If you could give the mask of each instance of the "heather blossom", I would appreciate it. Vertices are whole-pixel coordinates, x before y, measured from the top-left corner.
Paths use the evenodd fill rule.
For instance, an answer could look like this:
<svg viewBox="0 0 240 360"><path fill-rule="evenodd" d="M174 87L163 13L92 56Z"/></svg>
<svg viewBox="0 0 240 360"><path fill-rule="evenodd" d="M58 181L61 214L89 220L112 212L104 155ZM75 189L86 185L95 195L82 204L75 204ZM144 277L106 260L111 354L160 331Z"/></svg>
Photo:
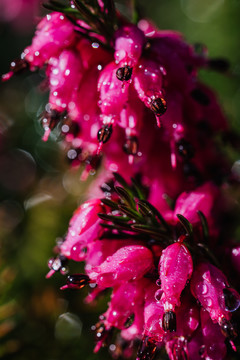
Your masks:
<svg viewBox="0 0 240 360"><path fill-rule="evenodd" d="M109 288L112 292L107 308L93 327L96 335L96 352L114 342L113 358L135 356L139 360L152 360L164 347L170 360L201 359L222 360L227 354L227 342L235 352L238 334L236 326L240 297L237 291L239 283L229 284L228 275L239 269L239 247L236 243L229 251L231 262L225 275L221 268L223 257L217 246L227 241L221 220L225 203L222 184L229 171L228 159L220 155L214 134L228 133L228 125L214 93L197 79L199 68L226 70L226 61L208 58L206 51L200 52L193 46L186 43L181 34L173 31L159 30L149 21L143 19L137 24L131 24L115 9L113 1L83 2L76 0L61 6L51 0L47 7L55 10L40 21L31 45L24 50L20 59L12 62L10 71L1 78L6 81L21 70L29 69L33 71L44 69L49 90L49 101L40 119L44 131L43 140L47 141L52 131L60 131L63 146L73 167L82 166L81 180L99 169L98 178L93 182L91 193L98 194L79 206L70 221L67 233L55 249L57 257L49 259L47 278L59 271L64 275L68 272L68 263L85 261L85 273L70 274L61 290L75 290L90 285L86 303L91 302ZM99 184L103 192L100 196Z"/></svg>

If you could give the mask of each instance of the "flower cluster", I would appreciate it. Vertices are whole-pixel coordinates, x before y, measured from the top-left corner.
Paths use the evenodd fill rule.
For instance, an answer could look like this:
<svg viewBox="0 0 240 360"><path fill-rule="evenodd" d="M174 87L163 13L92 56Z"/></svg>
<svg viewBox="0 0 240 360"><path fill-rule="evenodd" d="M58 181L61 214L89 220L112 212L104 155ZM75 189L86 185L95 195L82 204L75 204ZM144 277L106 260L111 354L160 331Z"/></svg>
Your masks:
<svg viewBox="0 0 240 360"><path fill-rule="evenodd" d="M49 101L41 118L44 133L43 140L47 140L51 131L55 128L62 135L68 158L73 165L86 164L86 171L83 178L99 166L103 151L105 169L112 171L127 172L130 177L138 170L151 181L163 181L169 196L176 196L183 189L191 189L205 180L222 176L228 169L223 157L219 157L219 152L214 141L214 132L227 132L227 123L211 90L197 80L197 70L201 68L225 68L222 60L208 59L205 51L189 45L184 41L182 35L173 31L159 31L149 21L141 20L138 26L128 23L118 15L112 16L113 24L109 25L109 14L106 6L98 8L94 19L100 30L95 34L87 22L74 17L81 2L75 1L67 11L68 15L58 12L49 13L39 24L31 45L24 50L20 59L12 62L10 72L2 77L4 81L23 69L28 68L32 71L43 68L46 75L44 86L49 88Z"/></svg>
<svg viewBox="0 0 240 360"><path fill-rule="evenodd" d="M235 324L240 298L236 289L240 283L230 284L226 276L239 271L239 245L227 244L228 240L222 219L226 201L220 188L229 170L228 161L219 152L214 135L228 134L228 126L213 92L197 79L198 68L227 71L227 63L222 59L209 59L205 47L188 45L179 33L172 31L159 31L148 21L142 20L136 25L130 23L116 11L112 0L89 2L75 0L65 6L51 0L48 6L55 11L43 18L39 24L31 45L24 50L19 60L13 62L9 73L2 77L7 81L13 74L27 68L33 71L44 69L49 90L49 101L41 118L44 131L43 140L47 141L51 131L60 131L68 157L73 165L86 164L82 179L96 170L103 159L103 170L91 188L91 194L96 194L78 208L71 219L66 237L57 246L58 255L49 261L49 277L58 271L66 275L68 260L85 261L85 274L69 275L63 289L79 289L89 284L91 290L85 301L93 301L108 288L112 288L111 300L106 311L94 327L96 335L96 351L109 343L113 357L132 357L138 344L137 359L150 360L164 347L171 360L196 359L220 360L226 358L227 348L235 350L237 331ZM223 271L222 264L225 255L229 257L229 267ZM103 199L99 193L99 184L104 192ZM117 172L124 173L126 181Z"/></svg>
<svg viewBox="0 0 240 360"><path fill-rule="evenodd" d="M47 277L51 276L56 271L65 269L67 260L85 261L85 274L75 274L68 276L67 283L62 289L78 289L91 284L92 290L87 297L86 302L94 301L106 288L112 288L111 300L105 313L100 316L99 321L93 328L96 333L96 344L95 351L115 341L113 356L130 357L133 353L133 344L139 344L137 359L153 359L157 351L164 346L171 360L184 359L224 359L227 351L225 343L226 337L235 350L234 341L237 335L232 316L240 304L240 297L237 291L231 287L226 277L219 267L212 252L215 245L216 225L212 217L220 192L214 185L207 183L191 192L180 194L173 209L167 206L157 209L146 200L146 195L140 186L134 181L132 188L116 173L116 180L114 184L104 184L105 198L89 200L80 206L73 215L66 238L58 247L59 255L49 263L50 270ZM119 333L113 337L113 329L118 329ZM115 186L120 183L126 187Z"/></svg>

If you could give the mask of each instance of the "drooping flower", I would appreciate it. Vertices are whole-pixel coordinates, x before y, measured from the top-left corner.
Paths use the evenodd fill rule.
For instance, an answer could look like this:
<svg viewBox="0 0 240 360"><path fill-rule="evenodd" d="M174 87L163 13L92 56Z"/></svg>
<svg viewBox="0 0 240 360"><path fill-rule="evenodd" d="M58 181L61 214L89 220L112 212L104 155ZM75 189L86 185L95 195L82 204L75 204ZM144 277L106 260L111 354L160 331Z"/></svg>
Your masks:
<svg viewBox="0 0 240 360"><path fill-rule="evenodd" d="M224 273L216 267L215 250L214 246L227 240L222 228L221 219L223 200L220 187L230 164L219 154L214 135L227 131L228 126L213 92L197 79L198 68L208 68L211 63L205 52L200 54L176 32L158 30L150 22L143 20L137 25L130 24L114 11L113 2L96 1L94 6L86 2L80 6L78 1L73 0L70 8L61 7L69 16L56 12L46 16L39 24L31 45L24 50L20 60L12 63L10 72L2 77L6 81L14 74L26 68L34 71L40 68L45 71L49 92L49 100L41 119L45 133L42 140L47 140L51 132L60 130L68 158L75 167L85 163L86 169L82 172L81 179L85 179L89 173L95 173L102 159L101 181L97 180L93 191L97 193L96 186L102 185L105 197L89 200L80 206L71 218L66 238L57 247L58 255L50 260L48 278L58 271L66 275L68 261L85 261L85 273L70 274L61 289L78 289L90 285L91 290L85 302L91 302L107 289L112 288L112 295L106 310L94 327L96 338L95 352L107 344L116 329L116 347L119 353L125 357L133 355L134 350L138 345L137 360L152 360L159 350L165 347L170 360L197 359L201 358L219 360L225 356L226 348L224 342L225 336L234 349L233 339L238 335L231 317L240 305L239 294L230 285ZM236 263L238 258L238 247L231 251ZM117 174L113 180L111 172L122 172L127 181ZM81 11L81 21L75 13Z"/></svg>

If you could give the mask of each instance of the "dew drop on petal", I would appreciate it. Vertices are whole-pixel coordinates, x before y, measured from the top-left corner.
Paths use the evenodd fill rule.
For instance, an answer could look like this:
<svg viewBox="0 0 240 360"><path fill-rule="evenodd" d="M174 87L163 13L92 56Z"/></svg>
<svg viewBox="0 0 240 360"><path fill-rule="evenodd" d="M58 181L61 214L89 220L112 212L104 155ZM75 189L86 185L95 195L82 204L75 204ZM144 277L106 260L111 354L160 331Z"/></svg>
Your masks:
<svg viewBox="0 0 240 360"><path fill-rule="evenodd" d="M239 307L240 305L240 297L239 293L235 290L231 288L224 288L223 290L223 294L225 306L225 310L232 312L236 311Z"/></svg>
<svg viewBox="0 0 240 360"><path fill-rule="evenodd" d="M206 295L208 291L208 286L205 284L199 284L197 288L198 288L198 292L202 294L202 295Z"/></svg>
<svg viewBox="0 0 240 360"><path fill-rule="evenodd" d="M156 301L160 301L161 298L163 293L162 289L160 289L156 291L155 296Z"/></svg>
<svg viewBox="0 0 240 360"><path fill-rule="evenodd" d="M211 298L209 297L205 299L206 303L206 306L211 307L213 303Z"/></svg>

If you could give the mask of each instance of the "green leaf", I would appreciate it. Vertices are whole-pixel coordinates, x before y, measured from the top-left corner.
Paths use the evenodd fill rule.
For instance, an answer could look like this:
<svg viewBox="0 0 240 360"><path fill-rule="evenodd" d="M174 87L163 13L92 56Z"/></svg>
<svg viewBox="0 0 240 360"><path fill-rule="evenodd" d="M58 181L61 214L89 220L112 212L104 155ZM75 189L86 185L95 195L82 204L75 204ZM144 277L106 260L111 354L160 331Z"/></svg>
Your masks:
<svg viewBox="0 0 240 360"><path fill-rule="evenodd" d="M119 210L120 210L126 214L129 218L134 219L138 221L142 221L144 219L139 214L138 212L133 210L128 207L123 205L119 205Z"/></svg>
<svg viewBox="0 0 240 360"><path fill-rule="evenodd" d="M79 14L78 10L75 9L65 5L64 4L54 0L50 0L49 3L44 3L43 6L45 8L52 11L56 11L71 15L71 14L75 16Z"/></svg>
<svg viewBox="0 0 240 360"><path fill-rule="evenodd" d="M101 202L106 205L110 207L111 209L118 210L118 203L115 202L109 199L104 198L100 200L102 201Z"/></svg>
<svg viewBox="0 0 240 360"><path fill-rule="evenodd" d="M125 223L120 224L116 225L118 224L110 224L100 223L100 224L102 227L107 228L113 230L123 231L125 230L129 232L129 231L132 232L139 232L136 230L132 229L130 224L123 224ZM131 234L129 234L129 238L131 238Z"/></svg>
<svg viewBox="0 0 240 360"><path fill-rule="evenodd" d="M117 224L124 222L124 223L129 221L130 219L130 218L123 216L108 215L108 214L99 213L98 215L100 219L104 220L105 221L110 221L114 223L119 223Z"/></svg>
<svg viewBox="0 0 240 360"><path fill-rule="evenodd" d="M142 210L146 212L146 215L150 216L154 216L159 219L162 224L168 232L172 232L171 231L169 226L163 217L157 209L150 203L146 200L142 200L138 202L138 204L142 209Z"/></svg>
<svg viewBox="0 0 240 360"><path fill-rule="evenodd" d="M211 263L212 262L216 267L221 268L220 264L215 256L210 250L207 245L202 243L198 243L197 246L201 248L204 252L203 253L205 257L206 255L209 259Z"/></svg>
<svg viewBox="0 0 240 360"><path fill-rule="evenodd" d="M209 237L209 230L207 220L204 214L199 210L198 212L197 210L198 215L199 215L202 227L203 233L203 237L205 241L207 241Z"/></svg>
<svg viewBox="0 0 240 360"><path fill-rule="evenodd" d="M141 189L141 184L140 184L133 178L131 178L131 179L133 186L133 190L134 190L136 194L136 198L137 196L140 200L144 200L146 197L142 188Z"/></svg>
<svg viewBox="0 0 240 360"><path fill-rule="evenodd" d="M131 191L131 189L127 182L125 180L119 173L115 172L116 173L113 173L115 180L121 185L123 185L121 186L129 191Z"/></svg>
<svg viewBox="0 0 240 360"><path fill-rule="evenodd" d="M186 231L186 232L191 238L193 235L193 229L192 225L183 215L179 214L177 214L177 216L179 220L183 226Z"/></svg>
<svg viewBox="0 0 240 360"><path fill-rule="evenodd" d="M165 232L161 230L155 229L152 227L148 225L142 224L133 224L132 223L131 228L142 233L149 235L149 236L155 238L153 239L169 240L169 238Z"/></svg>
<svg viewBox="0 0 240 360"><path fill-rule="evenodd" d="M130 193L125 189L121 187L117 186L116 185L115 190L120 197L124 202L124 203L129 205L131 208L136 209L136 204L134 199L131 193Z"/></svg>
<svg viewBox="0 0 240 360"><path fill-rule="evenodd" d="M103 35L109 39L110 37L111 39L112 34L110 34L107 28L101 20L101 17L100 17L92 12L91 12L89 8L82 3L82 1L78 0L73 0L74 4L79 11L84 17L86 22L94 28L99 30L101 33Z"/></svg>

